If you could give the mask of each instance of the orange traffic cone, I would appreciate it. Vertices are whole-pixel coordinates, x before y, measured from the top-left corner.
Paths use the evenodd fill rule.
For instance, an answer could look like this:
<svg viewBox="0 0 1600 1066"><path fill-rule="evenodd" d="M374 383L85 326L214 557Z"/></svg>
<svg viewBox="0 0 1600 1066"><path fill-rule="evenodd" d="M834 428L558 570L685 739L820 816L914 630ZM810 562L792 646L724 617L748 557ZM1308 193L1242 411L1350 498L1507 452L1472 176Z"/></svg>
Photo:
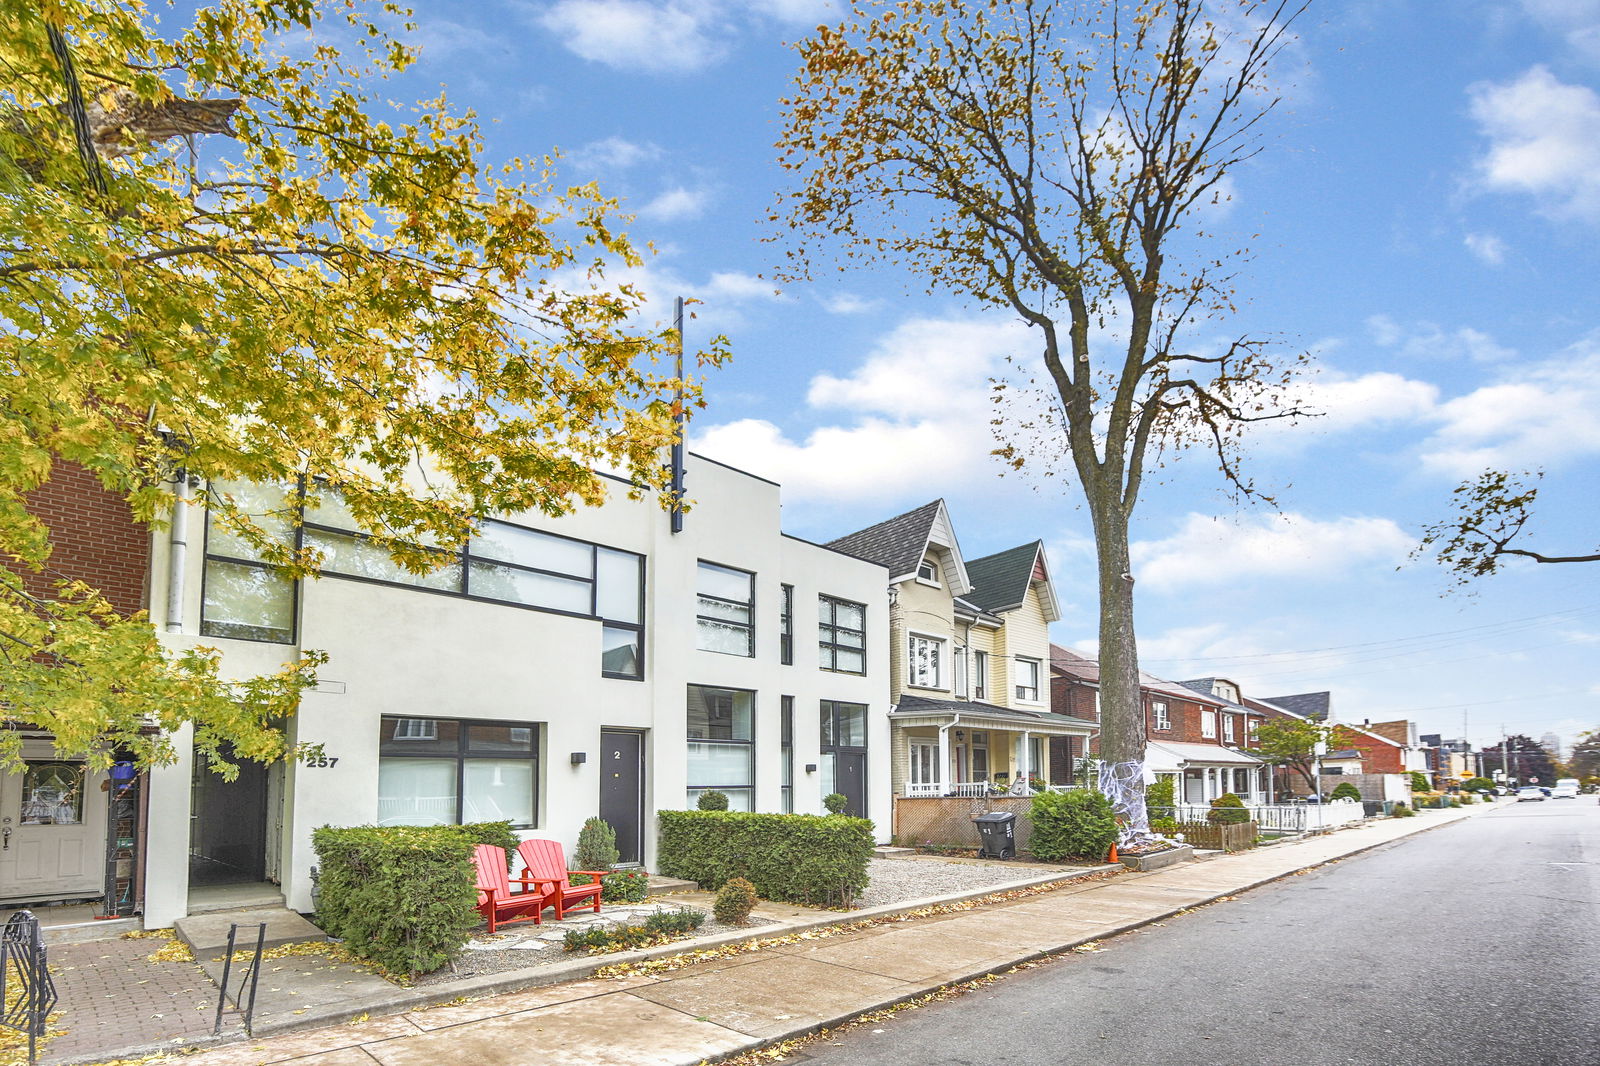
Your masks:
<svg viewBox="0 0 1600 1066"><path fill-rule="evenodd" d="M1108 859L1108 863L1116 863L1120 861L1118 855L1117 847L1115 841L1111 845Z"/></svg>

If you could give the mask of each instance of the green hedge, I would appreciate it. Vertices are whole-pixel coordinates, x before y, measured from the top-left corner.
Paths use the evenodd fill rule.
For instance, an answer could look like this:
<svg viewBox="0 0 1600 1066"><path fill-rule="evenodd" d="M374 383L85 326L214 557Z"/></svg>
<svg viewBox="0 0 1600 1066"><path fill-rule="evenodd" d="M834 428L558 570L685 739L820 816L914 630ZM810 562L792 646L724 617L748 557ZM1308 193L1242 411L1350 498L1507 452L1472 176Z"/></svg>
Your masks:
<svg viewBox="0 0 1600 1066"><path fill-rule="evenodd" d="M1033 828L1029 846L1030 853L1040 861L1055 862L1068 858L1081 858L1097 863L1105 862L1111 845L1118 839L1119 831L1111 803L1103 793L1086 789L1075 789L1065 792L1045 792L1034 795L1030 812Z"/></svg>
<svg viewBox="0 0 1600 1066"><path fill-rule="evenodd" d="M1250 820L1250 813L1245 807L1241 798L1234 793L1225 793L1211 801L1207 819L1211 824L1242 824Z"/></svg>
<svg viewBox="0 0 1600 1066"><path fill-rule="evenodd" d="M429 972L447 964L466 942L472 929L479 923L472 856L475 845L489 843L513 850L518 842L507 821L453 826L415 827L322 827L314 830L312 841L319 863L317 921L327 933L343 939L348 949L396 974L408 975Z"/></svg>
<svg viewBox="0 0 1600 1066"><path fill-rule="evenodd" d="M826 906L848 906L868 883L867 865L874 848L873 823L867 819L838 815L778 814L699 810L659 812L658 867L663 875L697 881L703 889L714 891L735 876L749 880L762 899Z"/></svg>

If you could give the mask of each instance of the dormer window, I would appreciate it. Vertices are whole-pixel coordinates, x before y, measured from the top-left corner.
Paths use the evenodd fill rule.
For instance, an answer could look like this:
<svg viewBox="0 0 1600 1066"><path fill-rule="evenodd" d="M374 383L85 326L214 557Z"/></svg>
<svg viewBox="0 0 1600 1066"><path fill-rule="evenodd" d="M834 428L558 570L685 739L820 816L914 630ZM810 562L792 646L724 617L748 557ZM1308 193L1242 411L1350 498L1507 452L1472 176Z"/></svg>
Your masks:
<svg viewBox="0 0 1600 1066"><path fill-rule="evenodd" d="M917 580L935 586L939 585L937 564L933 560L925 559L919 565L917 572Z"/></svg>

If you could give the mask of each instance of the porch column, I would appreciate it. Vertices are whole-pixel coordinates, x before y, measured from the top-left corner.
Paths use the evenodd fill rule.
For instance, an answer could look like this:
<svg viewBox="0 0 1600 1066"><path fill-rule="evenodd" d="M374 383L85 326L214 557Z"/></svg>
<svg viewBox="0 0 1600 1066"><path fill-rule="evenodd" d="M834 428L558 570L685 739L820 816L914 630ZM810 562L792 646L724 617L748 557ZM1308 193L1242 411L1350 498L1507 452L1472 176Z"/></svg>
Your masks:
<svg viewBox="0 0 1600 1066"><path fill-rule="evenodd" d="M1031 752L1030 733L1025 730L1020 734L1019 745L1019 757L1017 763L1022 778L1026 783L1032 771L1031 762Z"/></svg>
<svg viewBox="0 0 1600 1066"><path fill-rule="evenodd" d="M948 786L950 782L950 752L949 733L950 725L946 725L939 728L939 742L938 763L935 780L938 786L937 794L946 794L949 790Z"/></svg>

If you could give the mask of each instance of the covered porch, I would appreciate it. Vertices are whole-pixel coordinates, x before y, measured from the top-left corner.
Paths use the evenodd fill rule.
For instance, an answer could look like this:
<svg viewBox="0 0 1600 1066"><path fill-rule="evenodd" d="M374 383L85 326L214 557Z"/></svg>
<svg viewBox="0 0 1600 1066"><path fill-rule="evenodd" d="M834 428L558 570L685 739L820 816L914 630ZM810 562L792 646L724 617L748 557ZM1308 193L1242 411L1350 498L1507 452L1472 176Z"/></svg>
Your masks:
<svg viewBox="0 0 1600 1066"><path fill-rule="evenodd" d="M1044 789L1070 787L1071 780L1051 780L1049 738L1067 736L1087 737L1096 728L1092 723L1056 714L1025 711L974 702L905 697L889 716L895 757L892 772L895 795L907 798L954 797L1025 796Z"/></svg>
<svg viewBox="0 0 1600 1066"><path fill-rule="evenodd" d="M1232 793L1249 805L1272 804L1270 775L1263 761L1240 750L1214 745L1168 742L1150 742L1146 750L1147 769L1158 774L1177 777L1174 799L1179 804L1204 805L1225 794Z"/></svg>

